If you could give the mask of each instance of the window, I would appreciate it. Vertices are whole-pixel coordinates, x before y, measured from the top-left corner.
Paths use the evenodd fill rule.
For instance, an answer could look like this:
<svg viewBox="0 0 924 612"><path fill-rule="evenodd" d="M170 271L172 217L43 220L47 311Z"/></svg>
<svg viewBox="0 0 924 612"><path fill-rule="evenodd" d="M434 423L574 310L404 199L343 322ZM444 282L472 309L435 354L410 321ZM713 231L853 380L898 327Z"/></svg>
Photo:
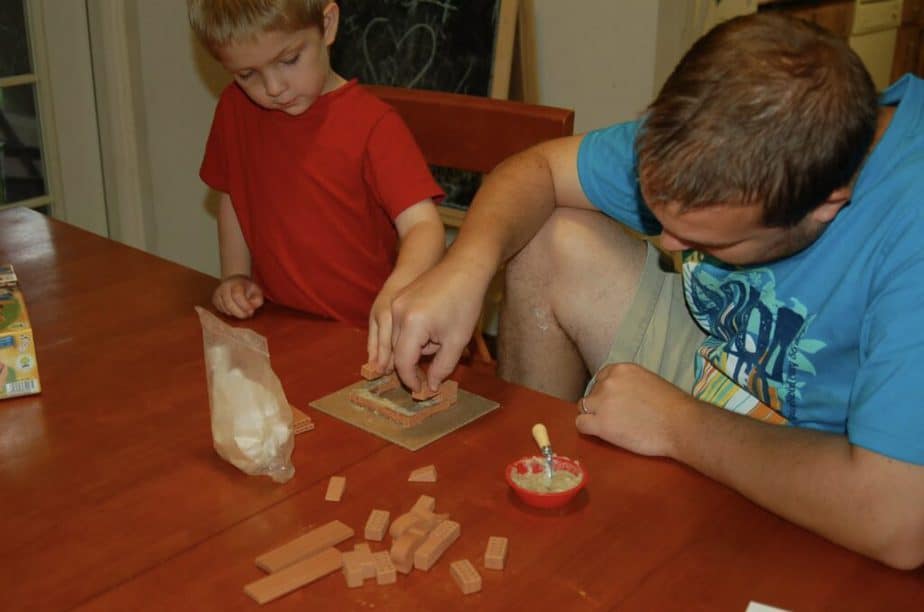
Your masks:
<svg viewBox="0 0 924 612"><path fill-rule="evenodd" d="M29 16L24 0L0 0L0 209L15 206L26 206L50 214L53 202L48 184L47 159L39 101L41 90L29 37Z"/></svg>

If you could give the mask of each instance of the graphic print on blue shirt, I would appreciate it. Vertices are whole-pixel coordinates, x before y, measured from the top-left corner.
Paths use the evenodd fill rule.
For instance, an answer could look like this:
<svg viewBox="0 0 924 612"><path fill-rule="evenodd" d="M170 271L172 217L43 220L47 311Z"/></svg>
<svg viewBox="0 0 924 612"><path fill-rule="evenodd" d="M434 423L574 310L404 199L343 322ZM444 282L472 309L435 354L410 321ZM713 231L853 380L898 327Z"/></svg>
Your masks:
<svg viewBox="0 0 924 612"><path fill-rule="evenodd" d="M699 325L709 333L700 350L700 354L733 381L751 393L756 399L790 419L800 403L804 380L799 382L799 373L816 374L811 357L826 346L824 342L806 337L814 318L797 299L788 304L777 300L775 275L770 268L735 269L699 253L690 252L685 255L683 268L686 299L692 315ZM702 375L703 365L697 362L697 379Z"/></svg>

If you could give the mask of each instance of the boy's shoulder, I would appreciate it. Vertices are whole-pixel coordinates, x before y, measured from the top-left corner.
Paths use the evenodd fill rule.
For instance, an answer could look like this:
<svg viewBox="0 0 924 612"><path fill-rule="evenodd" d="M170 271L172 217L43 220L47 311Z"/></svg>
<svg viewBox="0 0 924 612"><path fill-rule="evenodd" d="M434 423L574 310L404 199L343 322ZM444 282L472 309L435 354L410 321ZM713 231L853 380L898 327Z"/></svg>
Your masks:
<svg viewBox="0 0 924 612"><path fill-rule="evenodd" d="M355 79L352 79L336 90L327 94L332 108L349 114L356 119L365 118L374 122L389 112L394 112L393 108L370 91Z"/></svg>

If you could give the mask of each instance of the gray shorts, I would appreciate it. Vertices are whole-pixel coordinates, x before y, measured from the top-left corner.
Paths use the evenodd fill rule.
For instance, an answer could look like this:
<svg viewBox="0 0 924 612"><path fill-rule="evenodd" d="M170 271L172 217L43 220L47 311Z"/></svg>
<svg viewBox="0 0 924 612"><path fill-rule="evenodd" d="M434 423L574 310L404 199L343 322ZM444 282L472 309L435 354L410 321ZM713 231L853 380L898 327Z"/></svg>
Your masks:
<svg viewBox="0 0 924 612"><path fill-rule="evenodd" d="M605 363L632 362L658 374L689 393L694 383L694 356L705 335L692 318L685 303L680 274L666 269L670 267L670 262L662 264L663 255L649 243L646 259L636 296L618 330ZM587 392L593 385L595 380L591 380Z"/></svg>

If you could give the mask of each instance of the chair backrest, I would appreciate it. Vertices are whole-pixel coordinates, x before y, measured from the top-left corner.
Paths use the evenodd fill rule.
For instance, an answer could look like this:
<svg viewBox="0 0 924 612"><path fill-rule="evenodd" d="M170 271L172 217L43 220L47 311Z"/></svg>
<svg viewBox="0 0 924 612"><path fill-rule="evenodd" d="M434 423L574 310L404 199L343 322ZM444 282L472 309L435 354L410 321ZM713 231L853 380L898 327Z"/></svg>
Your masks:
<svg viewBox="0 0 924 612"><path fill-rule="evenodd" d="M511 101L434 91L380 86L367 86L370 91L395 108L409 127L429 164L481 173L489 172L504 159L543 141L573 134L574 111L570 110Z"/></svg>

